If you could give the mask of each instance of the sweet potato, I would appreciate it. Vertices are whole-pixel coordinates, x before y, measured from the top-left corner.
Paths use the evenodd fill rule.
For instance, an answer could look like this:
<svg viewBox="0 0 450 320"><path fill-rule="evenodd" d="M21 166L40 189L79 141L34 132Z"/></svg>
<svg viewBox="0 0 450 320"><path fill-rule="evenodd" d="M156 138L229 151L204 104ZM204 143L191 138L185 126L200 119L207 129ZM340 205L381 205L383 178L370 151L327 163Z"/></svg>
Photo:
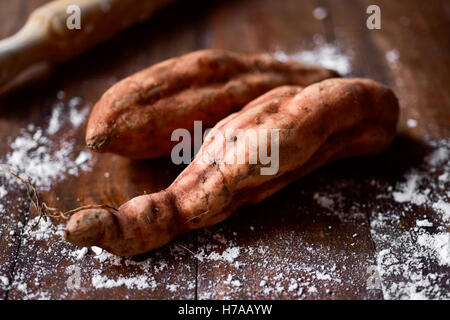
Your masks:
<svg viewBox="0 0 450 320"><path fill-rule="evenodd" d="M86 142L89 149L99 152L110 152L133 158L152 158L170 155L170 151L175 143L171 143L171 133L178 128L184 128L193 131L194 120L202 121L203 125L210 127L222 119L262 94L278 86L290 84L303 86L329 78L337 76L336 72L320 67L293 61L282 62L266 54L247 54L216 50L202 50L164 61L126 78L107 90L92 110L86 132Z"/></svg>
<svg viewBox="0 0 450 320"><path fill-rule="evenodd" d="M220 121L215 127L216 132L224 133L225 139L217 139L218 135L209 134L194 160L166 190L133 198L115 211L100 209L83 210L73 215L66 226L65 239L79 246L99 246L118 255L129 256L139 254L164 245L183 232L213 225L225 219L242 205L261 201L306 174L330 162L343 158L377 154L387 149L394 137L399 110L398 102L392 91L375 81L363 79L330 79L303 88L292 86L277 88L256 99L240 111ZM279 169L275 175L260 175L260 169L265 166L260 163L229 163L221 161L231 154L226 151L221 158L219 152L222 146L231 143L245 148L246 142L237 129L249 130L254 128L268 130L279 129ZM269 146L273 154L276 146L272 142Z"/></svg>

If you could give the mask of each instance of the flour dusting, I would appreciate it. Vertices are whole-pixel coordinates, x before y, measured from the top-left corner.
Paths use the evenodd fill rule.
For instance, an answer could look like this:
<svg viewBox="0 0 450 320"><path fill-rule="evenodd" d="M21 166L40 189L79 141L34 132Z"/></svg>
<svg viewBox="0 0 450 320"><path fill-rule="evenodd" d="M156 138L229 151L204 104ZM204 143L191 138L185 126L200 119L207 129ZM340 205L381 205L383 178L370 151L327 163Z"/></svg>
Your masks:
<svg viewBox="0 0 450 320"><path fill-rule="evenodd" d="M398 182L391 194L393 202L391 206L384 206L384 209L371 214L371 230L372 236L378 251L377 264L385 299L450 299L450 293L448 287L450 273L449 264L450 233L449 218L450 196L445 191L449 186L448 174L450 170L449 154L450 148L450 140L430 141L429 146L433 148L429 155L425 157L423 164L411 169L404 174L405 182ZM426 216L416 216L415 224L408 228L404 225L415 212L427 212Z"/></svg>
<svg viewBox="0 0 450 320"><path fill-rule="evenodd" d="M304 50L292 53L288 53L281 51L275 51L274 56L278 59L284 61L291 59L303 62L314 64L318 64L330 69L335 70L342 75L347 75L352 71L351 62L351 55L342 53L338 46L332 44L322 43L322 41L317 41L319 43L315 49L311 50Z"/></svg>
<svg viewBox="0 0 450 320"><path fill-rule="evenodd" d="M5 172L5 169L9 169L26 179L30 178L33 183L41 190L49 190L51 185L61 181L68 176L77 176L83 171L88 171L92 168L93 160L91 154L78 146L72 135L85 120L87 115L88 107L83 107L80 111L76 111L77 104L70 107L70 119L66 119L64 105L61 101L54 105L48 124L47 128L42 128L32 124L22 129L19 135L9 141L10 151L5 155L0 157L1 168L0 173L10 184L20 184L15 178ZM65 133L57 135L64 126Z"/></svg>
<svg viewBox="0 0 450 320"><path fill-rule="evenodd" d="M316 7L313 11L313 16L318 20L324 20L328 15L328 10L324 7Z"/></svg>
<svg viewBox="0 0 450 320"><path fill-rule="evenodd" d="M157 286L153 279L151 282L147 276L140 276L128 278L120 277L116 279L111 279L105 276L97 274L92 277L92 283L93 287L97 289L104 288L112 288L116 287L125 286L130 289L134 289L141 290L151 288L156 288Z"/></svg>

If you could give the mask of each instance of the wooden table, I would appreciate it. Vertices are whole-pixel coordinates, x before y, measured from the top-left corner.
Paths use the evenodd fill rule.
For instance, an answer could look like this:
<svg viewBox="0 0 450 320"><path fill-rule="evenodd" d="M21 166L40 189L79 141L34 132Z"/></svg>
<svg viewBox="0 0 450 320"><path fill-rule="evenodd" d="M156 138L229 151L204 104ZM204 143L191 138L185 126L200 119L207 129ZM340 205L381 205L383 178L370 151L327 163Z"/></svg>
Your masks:
<svg viewBox="0 0 450 320"><path fill-rule="evenodd" d="M0 201L6 210L0 215L0 298L7 299L296 299L370 299L422 297L441 298L450 296L450 271L447 265L437 263L435 257L428 257L419 266L418 275L432 274L427 283L411 284L414 280L397 271L388 272L383 259L387 252L397 259L396 266L408 268L414 247L408 248L408 241L423 233L416 228L417 221L425 215L433 222L426 234L449 234L449 224L428 205L410 205L395 201L389 192L401 188L408 170L419 170L434 182L448 169L448 157L434 167L423 159L433 150L426 141L444 141L450 137L450 36L450 1L264 0L231 1L193 1L172 5L146 22L130 29L87 53L57 68L49 78L10 94L0 100L0 158L3 162L11 152L11 144L30 123L46 129L52 113L59 105L63 117L69 117L72 97L81 97L83 106L91 107L105 90L118 80L158 61L201 48L220 48L248 52L280 50L289 53L315 49L319 37L338 47L342 53L351 56L352 76L370 77L393 87L402 106L398 137L389 151L379 157L344 161L326 167L293 184L260 204L243 208L218 226L184 235L168 246L132 260L126 260L90 251L85 253L62 241L58 232L43 229L42 225L30 232L29 202L23 190L1 175L0 182L8 192ZM104 203L117 206L133 196L156 191L168 186L182 168L171 164L169 159L149 161L132 161L111 155L93 155L88 164L90 170L80 170L76 173L64 172L49 183L51 188L38 190L47 204L66 210L85 204ZM47 1L41 0L3 1L0 5L0 37L10 36L21 27L30 11ZM57 134L49 136L49 143L74 140L69 158L83 151L84 123L77 127L66 120ZM368 30L366 7L375 3L381 7L382 30ZM442 187L430 189L434 194L448 201L448 176ZM327 16L321 20L314 17L313 10L320 6L327 9Z"/></svg>

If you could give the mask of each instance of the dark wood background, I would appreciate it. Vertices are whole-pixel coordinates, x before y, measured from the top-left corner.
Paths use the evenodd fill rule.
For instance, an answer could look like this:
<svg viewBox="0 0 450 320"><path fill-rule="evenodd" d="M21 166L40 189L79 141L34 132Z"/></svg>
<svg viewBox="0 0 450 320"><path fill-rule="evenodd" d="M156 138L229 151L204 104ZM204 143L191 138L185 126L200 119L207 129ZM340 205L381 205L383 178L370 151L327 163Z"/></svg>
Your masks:
<svg viewBox="0 0 450 320"><path fill-rule="evenodd" d="M2 274L8 277L10 284L0 289L0 298L9 299L37 298L72 299L84 298L97 299L123 298L138 299L252 298L285 299L293 298L316 299L383 299L382 288L367 289L370 266L376 265L376 257L380 249L371 237L370 212L380 206L388 206L392 200L377 198L375 192L367 186L371 178L395 184L414 161L420 161L426 151L422 139L450 138L450 36L450 1L308 0L236 0L232 1L186 1L170 6L146 22L132 28L85 54L57 68L49 78L10 94L0 99L0 156L10 151L9 142L29 123L45 126L59 90L64 90L67 98L79 96L85 105L92 106L104 91L116 81L161 60L201 48L220 48L246 52L273 51L277 48L289 52L314 48L313 35L320 34L328 43L337 42L344 52L353 52L351 75L369 77L391 86L399 97L402 108L399 126L399 137L387 153L373 159L361 159L339 162L321 170L292 185L258 205L245 207L219 226L185 235L172 244L138 259L149 262L147 266L102 264L89 253L84 259L74 261L68 258L67 251L76 249L55 236L45 240L23 241L19 221L27 222L28 201L16 203L21 191L10 190L7 197L11 207L7 217L0 217L0 261ZM95 155L95 166L91 172L84 172L78 177L69 177L52 186L51 191L42 191L43 199L51 205L67 209L90 203L120 204L132 197L147 192L157 191L169 185L182 168L171 165L168 159L149 161L133 161L110 155ZM47 1L43 0L0 1L0 38L8 37L19 29L33 9ZM313 198L314 194L344 179L349 183L342 189L349 215L348 220L325 214ZM155 286L140 291L124 286L95 289L88 277L99 270L105 275L115 279L145 275L155 280ZM259 247L268 248L264 253L242 249L236 260L242 264L238 267L225 261L198 260L191 253L201 249L222 252L231 242L242 248ZM318 290L288 291L288 282L282 282L284 290L265 290L259 283L267 277L267 287L276 288L277 273L286 273ZM382 14L382 30L367 30L366 25L366 7L372 4L380 5ZM327 281L307 277L315 267L334 266L339 269L340 281ZM67 290L67 267L76 263L82 270L82 289ZM400 54L400 65L394 66L387 61L385 53L396 49ZM316 20L311 13L318 6L327 7L329 16L323 20ZM78 151L83 149L84 126L74 133ZM360 218L351 215L353 203L363 204ZM418 127L408 129L406 122L410 117L418 120ZM6 237L10 230L16 230L15 235ZM239 280L240 285L232 285L230 281ZM105 179L104 172L110 172L110 177ZM220 236L229 240L222 244ZM303 268L294 267L303 262Z"/></svg>

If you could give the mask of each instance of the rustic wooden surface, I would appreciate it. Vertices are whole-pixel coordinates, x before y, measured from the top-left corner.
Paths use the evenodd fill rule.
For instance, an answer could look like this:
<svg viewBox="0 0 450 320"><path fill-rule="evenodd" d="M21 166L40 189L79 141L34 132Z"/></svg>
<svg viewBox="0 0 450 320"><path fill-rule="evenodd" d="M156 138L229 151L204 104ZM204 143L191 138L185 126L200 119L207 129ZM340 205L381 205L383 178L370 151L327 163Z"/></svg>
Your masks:
<svg viewBox="0 0 450 320"><path fill-rule="evenodd" d="M109 299L113 298L148 299L245 298L268 299L383 299L382 288L367 288L368 270L375 264L378 247L371 237L370 213L373 208L389 204L375 197L366 182L374 178L395 183L414 161L423 157L426 148L419 142L422 138L450 138L450 61L447 56L450 49L450 3L446 1L419 1L251 0L236 1L204 2L174 4L148 21L122 33L113 39L55 70L49 78L0 99L0 155L9 152L9 143L29 122L44 126L56 101L56 93L62 89L68 97L81 96L85 105L92 106L104 91L116 81L158 61L201 48L221 48L247 52L283 50L289 52L314 48L313 35L320 35L328 42L338 41L345 50L353 52L352 75L370 77L390 85L399 96L402 107L398 139L387 153L373 159L343 161L321 169L257 205L244 207L224 223L205 231L193 232L177 239L176 243L139 258L149 262L147 267L122 264L108 266L88 256L75 262L81 269L82 289L67 290L67 268L75 263L58 252L75 248L55 237L23 243L18 221L27 222L28 202L15 203L21 192L13 189L6 195L12 209L8 211L8 217L0 216L0 261L2 274L7 275L12 284L5 289L0 286L0 298ZM131 197L147 192L157 191L169 185L182 168L171 165L168 159L149 161L133 161L110 155L96 155L94 169L77 177L68 177L42 193L43 199L51 205L67 209L90 203L104 203L119 205ZM0 38L10 36L22 26L29 13L46 0L0 1ZM345 220L328 214L313 200L315 192L328 190L326 186L343 180L348 181L341 191L345 199L344 212L352 213L354 203L363 203L362 214ZM114 278L150 274L156 285L144 290L137 290L123 286L95 289L89 279L91 270L102 270L102 274ZM226 249L231 241L241 248L267 248L263 250L241 250L237 266L222 260L198 259L191 255L203 247L205 254ZM310 277L309 268L297 267L300 263L310 266L339 269L340 280L327 282ZM365 26L367 5L378 4L382 10L382 30L368 30ZM283 271L317 289L301 292L287 289L290 284L276 278ZM394 48L401 52L401 66L394 67L386 61L386 53ZM329 9L325 20L316 20L311 13L319 5ZM79 152L83 147L83 126L73 133ZM261 281L266 281L271 288L278 280L285 290L262 290ZM416 128L408 128L405 121L412 117L420 120ZM10 230L16 230L15 235L6 237Z"/></svg>

